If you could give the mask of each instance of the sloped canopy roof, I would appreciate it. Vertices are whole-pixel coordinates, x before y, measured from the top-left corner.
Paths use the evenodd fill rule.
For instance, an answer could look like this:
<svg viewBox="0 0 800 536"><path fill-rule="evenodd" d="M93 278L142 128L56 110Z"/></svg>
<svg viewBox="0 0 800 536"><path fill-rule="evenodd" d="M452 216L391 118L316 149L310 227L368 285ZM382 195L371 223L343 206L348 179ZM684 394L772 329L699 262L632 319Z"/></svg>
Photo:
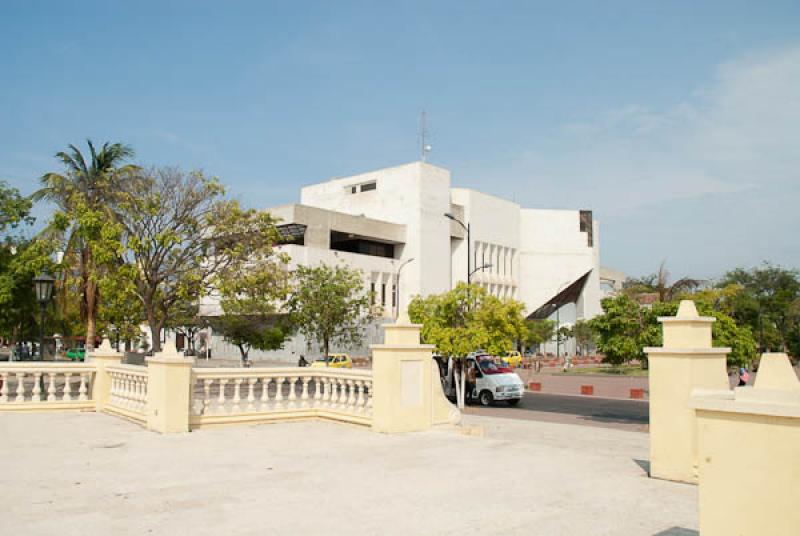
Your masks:
<svg viewBox="0 0 800 536"><path fill-rule="evenodd" d="M588 279L591 269L582 276L569 285L528 316L527 319L546 319L564 305L571 303L576 303Z"/></svg>

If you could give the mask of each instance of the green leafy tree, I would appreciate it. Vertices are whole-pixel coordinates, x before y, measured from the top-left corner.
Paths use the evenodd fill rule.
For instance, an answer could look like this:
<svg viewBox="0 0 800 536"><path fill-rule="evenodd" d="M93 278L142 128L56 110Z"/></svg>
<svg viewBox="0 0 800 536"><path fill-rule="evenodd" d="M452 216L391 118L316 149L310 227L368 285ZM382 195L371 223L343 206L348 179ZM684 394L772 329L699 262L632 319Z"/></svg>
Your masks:
<svg viewBox="0 0 800 536"><path fill-rule="evenodd" d="M733 286L740 290L732 295L726 304L737 323L741 325L747 325L758 340L758 345L762 351L778 350L785 351L789 348L792 338L792 333L796 332L800 323L800 277L797 270L790 270L767 263L749 270L739 268L728 272L717 285L718 289ZM800 348L795 348L796 353Z"/></svg>
<svg viewBox="0 0 800 536"><path fill-rule="evenodd" d="M602 301L604 313L590 320L589 324L595 333L597 347L604 355L604 361L616 365L637 360L645 366L647 357L643 348L662 345L662 327L657 319L661 316L674 316L677 312L678 302L653 304L653 307L642 307L628 296L623 295L611 298L607 298ZM733 318L705 303L699 302L697 307L700 314L716 318L716 322L712 325L712 337L715 346L732 348L727 360L730 365L738 365L752 362L756 356L755 341L748 327L737 325Z"/></svg>
<svg viewBox="0 0 800 536"><path fill-rule="evenodd" d="M56 157L65 167L64 173L49 172L41 177L42 188L33 195L34 200L46 200L55 204L56 212L46 231L49 235L58 237L61 241L65 261L77 272L80 281L81 317L86 324L86 348L94 348L99 300L98 286L100 276L93 245L105 224L113 220L110 202L115 196L127 175L135 170L136 166L122 164L133 156L135 152L130 147L119 143L105 143L98 151L91 141L86 140L91 157L88 161L81 151L73 145L69 145L69 151L56 153Z"/></svg>
<svg viewBox="0 0 800 536"><path fill-rule="evenodd" d="M483 349L492 354L499 355L512 350L516 341L528 339L528 329L523 316L524 305L514 300L502 300L489 294L484 288L460 282L453 290L440 294L414 298L408 306L409 317L413 322L422 324L422 342L435 345L439 353L453 358L456 362L456 396L459 407L464 407L465 375L463 371L463 362L466 355L478 349Z"/></svg>
<svg viewBox="0 0 800 536"><path fill-rule="evenodd" d="M572 327L572 336L574 337L579 349L579 354L584 355L594 341L594 333L591 328L589 322L583 319L578 319Z"/></svg>
<svg viewBox="0 0 800 536"><path fill-rule="evenodd" d="M537 348L554 338L556 329L556 322L548 319L526 320L527 334L527 340L531 343L537 345Z"/></svg>
<svg viewBox="0 0 800 536"><path fill-rule="evenodd" d="M350 346L360 344L363 339L365 325L374 318L370 307L371 297L364 289L364 282L362 272L342 266L317 265L319 266L298 266L293 275L294 283L288 302L292 322L306 338L309 344L314 341L321 345L327 362L331 344Z"/></svg>
<svg viewBox="0 0 800 536"><path fill-rule="evenodd" d="M53 242L45 239L30 240L23 237L25 233L15 234L20 231L29 229L34 220L30 213L32 202L30 198L22 196L16 188L10 187L4 180L0 182L0 336L13 345L17 340L30 340L38 338L40 317L33 287L32 279L41 271L55 272L56 265L52 260L52 255L55 249ZM53 313L49 310L47 317L52 323Z"/></svg>
<svg viewBox="0 0 800 536"><path fill-rule="evenodd" d="M288 294L288 274L285 263L289 260L285 255L267 256L262 255L260 259L252 259L248 264L236 265L223 271L217 279L217 285L221 298L220 303L224 313L215 321L215 328L219 330L227 341L239 348L242 361L246 363L251 349L266 350L274 350L282 347L286 339L293 331L287 314L281 314L281 306ZM273 237L277 241L277 235Z"/></svg>
<svg viewBox="0 0 800 536"><path fill-rule="evenodd" d="M604 361L614 365L618 365L635 360L646 363L646 355L643 348L649 346L656 346L660 340L660 330L657 324L654 309L642 307L633 299L623 294L615 297L606 298L601 301L604 313L590 320L589 325L595 335L595 341L599 350L604 354Z"/></svg>

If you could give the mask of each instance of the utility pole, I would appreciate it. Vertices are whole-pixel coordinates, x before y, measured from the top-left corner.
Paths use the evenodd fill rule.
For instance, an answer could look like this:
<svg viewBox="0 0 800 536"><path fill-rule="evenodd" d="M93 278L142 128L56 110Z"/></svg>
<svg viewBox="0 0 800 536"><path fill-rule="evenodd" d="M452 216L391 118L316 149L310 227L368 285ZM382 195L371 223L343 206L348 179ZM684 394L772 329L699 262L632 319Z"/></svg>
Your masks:
<svg viewBox="0 0 800 536"><path fill-rule="evenodd" d="M420 120L420 160L426 163L427 153L431 151L432 147L428 142L428 135L426 117L426 111L423 109L421 113Z"/></svg>

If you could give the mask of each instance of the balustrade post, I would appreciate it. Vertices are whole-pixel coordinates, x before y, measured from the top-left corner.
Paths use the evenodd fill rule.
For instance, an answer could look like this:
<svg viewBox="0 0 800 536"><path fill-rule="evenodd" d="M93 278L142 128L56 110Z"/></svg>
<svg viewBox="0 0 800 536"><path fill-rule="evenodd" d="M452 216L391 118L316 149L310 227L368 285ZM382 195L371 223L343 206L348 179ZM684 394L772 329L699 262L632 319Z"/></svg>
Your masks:
<svg viewBox="0 0 800 536"><path fill-rule="evenodd" d="M25 391L24 382L25 372L18 372L15 374L17 381L16 397L15 402L18 403L24 403Z"/></svg>
<svg viewBox="0 0 800 536"><path fill-rule="evenodd" d="M263 408L268 401L269 399L269 385L272 378L266 377L261 378L262 386L262 391L260 401Z"/></svg>
<svg viewBox="0 0 800 536"><path fill-rule="evenodd" d="M109 404L109 400L112 389L112 379L107 369L109 366L121 364L122 354L114 350L108 339L104 339L101 345L92 352L86 354L86 362L94 366L94 381L90 382L92 386L92 396L95 402L95 407L96 411L101 411ZM69 378L66 378L63 400L70 400L67 396L69 390L67 386Z"/></svg>
<svg viewBox="0 0 800 536"><path fill-rule="evenodd" d="M188 432L192 397L192 367L195 362L194 358L181 356L172 342L168 342L162 351L147 359L148 369L148 385L146 415L148 429L164 433Z"/></svg>
<svg viewBox="0 0 800 536"><path fill-rule="evenodd" d="M9 376L7 372L2 372L2 385L0 388L0 403L8 403L8 393L9 391L8 386L8 382Z"/></svg>
<svg viewBox="0 0 800 536"><path fill-rule="evenodd" d="M50 372L52 373L48 373L48 379L47 400L48 402L56 401L56 387L55 383L56 373Z"/></svg>
<svg viewBox="0 0 800 536"><path fill-rule="evenodd" d="M255 393L254 395L255 384L259 378L255 377L248 378L248 393L247 402L248 400L247 409L251 412L255 410Z"/></svg>
<svg viewBox="0 0 800 536"><path fill-rule="evenodd" d="M42 376L42 372L34 372L34 383L32 391L32 395L31 402L41 402L42 399L41 394L42 392L40 382Z"/></svg>

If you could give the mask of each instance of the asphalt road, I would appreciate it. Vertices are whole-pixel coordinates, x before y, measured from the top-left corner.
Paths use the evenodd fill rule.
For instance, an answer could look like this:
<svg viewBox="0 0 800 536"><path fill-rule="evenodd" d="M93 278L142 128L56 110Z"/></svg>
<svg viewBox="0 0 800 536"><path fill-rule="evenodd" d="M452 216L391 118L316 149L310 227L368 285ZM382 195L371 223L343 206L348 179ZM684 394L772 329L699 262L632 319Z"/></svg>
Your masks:
<svg viewBox="0 0 800 536"><path fill-rule="evenodd" d="M610 399L582 396L558 395L526 392L521 402L515 408L500 402L485 408L478 405L467 405L466 413L471 414L514 419L545 421L595 426L646 432L649 424L649 405L648 401Z"/></svg>

